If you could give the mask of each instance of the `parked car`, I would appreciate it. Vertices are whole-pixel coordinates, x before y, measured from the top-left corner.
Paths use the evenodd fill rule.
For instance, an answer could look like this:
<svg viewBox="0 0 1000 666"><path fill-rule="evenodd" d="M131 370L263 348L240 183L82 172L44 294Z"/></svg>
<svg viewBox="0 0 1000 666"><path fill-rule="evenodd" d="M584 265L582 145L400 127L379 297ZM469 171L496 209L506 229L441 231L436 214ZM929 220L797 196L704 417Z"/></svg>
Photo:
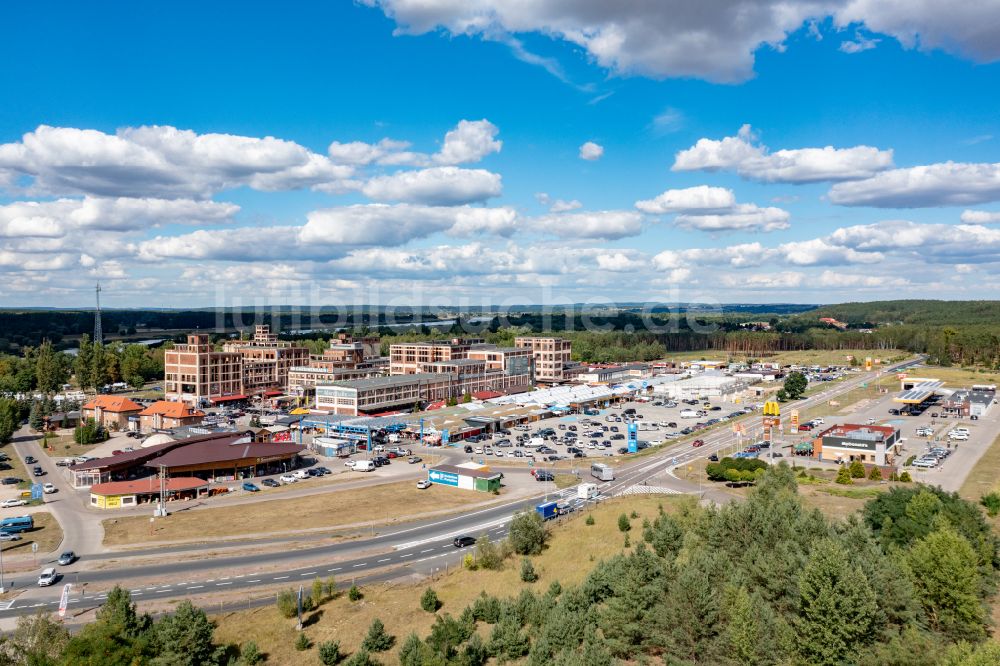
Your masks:
<svg viewBox="0 0 1000 666"><path fill-rule="evenodd" d="M74 551L67 551L62 553L59 557L57 561L60 566L68 566L74 563L78 558Z"/></svg>
<svg viewBox="0 0 1000 666"><path fill-rule="evenodd" d="M300 479L298 480L306 479L310 477L310 473L306 470L300 469L293 472L292 475L295 479Z"/></svg>
<svg viewBox="0 0 1000 666"><path fill-rule="evenodd" d="M280 483L289 484L296 483L298 479L294 475L288 474L284 474L279 477Z"/></svg>
<svg viewBox="0 0 1000 666"><path fill-rule="evenodd" d="M550 481L554 481L554 475L547 471L543 470L539 470L535 475L535 480L541 482Z"/></svg>
<svg viewBox="0 0 1000 666"><path fill-rule="evenodd" d="M259 492L260 488L252 482L244 482L242 485L243 490L250 492Z"/></svg>
<svg viewBox="0 0 1000 666"><path fill-rule="evenodd" d="M0 531L0 542L7 541L17 541L22 539L21 535L17 534Z"/></svg>
<svg viewBox="0 0 1000 666"><path fill-rule="evenodd" d="M331 470L324 466L315 467L312 471L321 476L326 476L324 475L333 474Z"/></svg>
<svg viewBox="0 0 1000 666"><path fill-rule="evenodd" d="M41 573L36 584L41 587L50 586L57 582L59 575L55 568L46 568Z"/></svg>
<svg viewBox="0 0 1000 666"><path fill-rule="evenodd" d="M410 464L414 464L421 463L423 459L419 456L411 456L408 460L409 465Z"/></svg>
<svg viewBox="0 0 1000 666"><path fill-rule="evenodd" d="M457 548L463 548L474 545L476 542L476 538L469 536L465 535L454 538L453 545Z"/></svg>
<svg viewBox="0 0 1000 666"><path fill-rule="evenodd" d="M280 483L271 478L266 478L261 481L262 485L269 487L279 487Z"/></svg>
<svg viewBox="0 0 1000 666"><path fill-rule="evenodd" d="M8 499L0 502L0 508L10 508L27 505L27 502L22 499Z"/></svg>
<svg viewBox="0 0 1000 666"><path fill-rule="evenodd" d="M416 485L417 489L425 489L430 488L431 484L428 480L424 479L418 480Z"/></svg>

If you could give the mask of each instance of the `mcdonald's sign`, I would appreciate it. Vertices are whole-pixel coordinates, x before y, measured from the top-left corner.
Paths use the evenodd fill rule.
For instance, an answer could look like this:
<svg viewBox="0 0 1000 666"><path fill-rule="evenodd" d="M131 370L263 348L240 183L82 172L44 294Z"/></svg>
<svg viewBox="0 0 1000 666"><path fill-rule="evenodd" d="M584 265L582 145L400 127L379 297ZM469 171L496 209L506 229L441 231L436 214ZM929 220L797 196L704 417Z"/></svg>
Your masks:
<svg viewBox="0 0 1000 666"><path fill-rule="evenodd" d="M780 416L780 406L778 402L774 401L769 401L764 403L763 410L763 416Z"/></svg>

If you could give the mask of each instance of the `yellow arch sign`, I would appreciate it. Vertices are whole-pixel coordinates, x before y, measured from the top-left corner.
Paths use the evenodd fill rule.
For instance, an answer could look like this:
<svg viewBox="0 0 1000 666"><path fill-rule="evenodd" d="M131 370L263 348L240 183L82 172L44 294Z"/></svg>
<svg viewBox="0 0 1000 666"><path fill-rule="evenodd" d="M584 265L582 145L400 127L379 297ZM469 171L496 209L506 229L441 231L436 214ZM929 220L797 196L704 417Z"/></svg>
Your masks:
<svg viewBox="0 0 1000 666"><path fill-rule="evenodd" d="M778 402L774 401L769 401L764 404L762 412L764 416L780 416L780 407Z"/></svg>

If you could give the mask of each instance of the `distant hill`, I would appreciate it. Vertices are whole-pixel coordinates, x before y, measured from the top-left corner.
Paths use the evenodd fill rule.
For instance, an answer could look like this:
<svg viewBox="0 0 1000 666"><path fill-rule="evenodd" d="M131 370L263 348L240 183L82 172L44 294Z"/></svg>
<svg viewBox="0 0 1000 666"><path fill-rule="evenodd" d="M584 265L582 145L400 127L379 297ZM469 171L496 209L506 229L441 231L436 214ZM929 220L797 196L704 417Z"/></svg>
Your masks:
<svg viewBox="0 0 1000 666"><path fill-rule="evenodd" d="M856 327L866 324L882 325L894 323L924 325L955 325L1000 324L1000 301L953 301L931 300L898 300L890 301L856 302L825 306L803 313L798 317L807 318L831 317Z"/></svg>

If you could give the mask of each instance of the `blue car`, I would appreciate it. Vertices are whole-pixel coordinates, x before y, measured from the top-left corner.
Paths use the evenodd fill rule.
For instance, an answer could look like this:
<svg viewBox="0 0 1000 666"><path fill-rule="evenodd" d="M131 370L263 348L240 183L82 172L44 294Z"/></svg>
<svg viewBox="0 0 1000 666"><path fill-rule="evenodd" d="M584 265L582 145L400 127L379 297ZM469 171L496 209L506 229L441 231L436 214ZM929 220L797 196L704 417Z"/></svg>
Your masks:
<svg viewBox="0 0 1000 666"><path fill-rule="evenodd" d="M243 490L250 492L257 492L261 489L253 483L249 482L244 482L242 485Z"/></svg>

